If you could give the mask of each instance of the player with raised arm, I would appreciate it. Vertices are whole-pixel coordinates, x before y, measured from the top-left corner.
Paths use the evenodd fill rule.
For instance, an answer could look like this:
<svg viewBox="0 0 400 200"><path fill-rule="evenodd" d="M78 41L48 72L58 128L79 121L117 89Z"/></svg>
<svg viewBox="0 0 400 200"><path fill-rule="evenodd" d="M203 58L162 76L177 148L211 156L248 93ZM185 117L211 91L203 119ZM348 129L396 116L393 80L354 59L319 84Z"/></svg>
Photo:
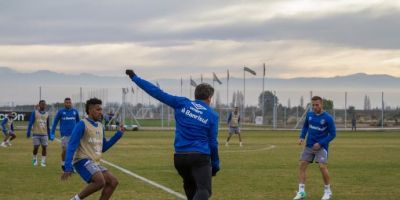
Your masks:
<svg viewBox="0 0 400 200"><path fill-rule="evenodd" d="M147 81L142 79L131 70L126 70L126 74L130 77L132 81L151 96L173 108L175 112L176 125L174 147L175 151L174 158L174 164L176 169L183 180L183 186L188 200L205 200L210 198L211 194L211 177L216 175L220 168L218 152L218 143L217 139L218 133L218 114L210 107L211 99L214 93L214 88L210 85L206 83L199 84L195 89L195 100L193 101L185 97L174 96L169 94Z"/></svg>

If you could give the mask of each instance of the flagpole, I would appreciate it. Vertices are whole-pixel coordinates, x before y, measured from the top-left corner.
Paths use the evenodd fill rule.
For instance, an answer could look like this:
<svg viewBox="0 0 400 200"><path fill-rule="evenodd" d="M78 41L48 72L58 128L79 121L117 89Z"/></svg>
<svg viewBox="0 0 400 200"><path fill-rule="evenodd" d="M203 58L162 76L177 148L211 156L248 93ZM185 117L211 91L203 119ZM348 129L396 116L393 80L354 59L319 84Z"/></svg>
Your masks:
<svg viewBox="0 0 400 200"><path fill-rule="evenodd" d="M243 119L243 125L245 122L245 99L246 95L245 84L245 68L243 68L243 106L242 111L243 115L242 113Z"/></svg>
<svg viewBox="0 0 400 200"><path fill-rule="evenodd" d="M227 106L229 109L229 77L230 79L229 74L229 68L227 71Z"/></svg>
<svg viewBox="0 0 400 200"><path fill-rule="evenodd" d="M265 67L265 63L263 63L263 82L262 89L263 87L262 92L262 118L263 120L262 121L263 126L265 122L264 117L265 119L265 69L266 71Z"/></svg>
<svg viewBox="0 0 400 200"><path fill-rule="evenodd" d="M182 96L182 92L183 88L182 90L183 84L183 80L181 76L180 92L180 96Z"/></svg>

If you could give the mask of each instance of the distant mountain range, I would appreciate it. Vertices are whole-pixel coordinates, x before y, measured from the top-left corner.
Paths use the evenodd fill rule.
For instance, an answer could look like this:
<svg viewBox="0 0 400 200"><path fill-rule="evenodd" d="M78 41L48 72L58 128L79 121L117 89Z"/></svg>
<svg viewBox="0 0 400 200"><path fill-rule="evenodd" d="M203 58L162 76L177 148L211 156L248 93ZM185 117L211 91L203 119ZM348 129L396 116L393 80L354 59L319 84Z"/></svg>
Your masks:
<svg viewBox="0 0 400 200"><path fill-rule="evenodd" d="M77 75L65 74L46 70L42 70L30 73L25 73L19 72L7 67L0 67L0 89L3 94L0 98L0 104L7 102L26 102L31 99L23 95L36 95L38 86L43 86L43 90L44 96L51 100L59 99L59 96L65 96L71 94L78 94L77 87L90 88L113 88L114 94L108 94L110 100L117 100L121 99L121 91L114 88L119 88L133 86L129 80L124 76L119 77L105 76L99 76L92 74L84 73ZM283 102L290 98L294 106L300 96L308 97L310 91L316 91L313 93L327 96L331 95L335 96L342 95L346 90L352 94L357 94L358 101L361 101L365 94L370 93L377 94L382 91L394 93L393 103L399 99L398 94L400 83L400 77L396 77L388 75L370 75L363 73L359 73L350 75L325 78L299 78L283 79L266 77L265 90L277 91L277 95ZM257 99L262 90L262 77L256 78L246 77L246 102L253 105L257 104ZM177 95L181 95L180 82L180 76L175 79L165 79L149 80L154 83L158 82L163 89L173 94ZM243 79L240 77L231 77L229 83L230 89L229 98L231 98L233 91L243 91ZM215 87L219 94L221 102L226 102L226 77L223 75L219 77L223 84L219 86L215 81ZM190 88L188 76L183 79L182 95L190 97L190 92L194 90ZM25 88L23 94L16 94L16 90L20 91ZM212 79L204 79L204 82L212 83ZM65 94L54 94L58 92L65 92ZM200 83L199 76L195 81ZM72 93L68 88L74 88ZM62 88L57 90L54 88Z"/></svg>
<svg viewBox="0 0 400 200"><path fill-rule="evenodd" d="M357 90L376 91L389 90L393 89L398 90L400 83L400 77L396 77L388 75L370 75L363 73L357 73L352 75L342 76L338 76L327 78L296 78L286 79L272 78L266 77L266 88L276 90L325 90ZM74 75L54 72L47 70L42 70L30 73L22 73L7 67L0 67L0 82L2 85L6 83L12 83L13 85L48 86L102 86L126 86L128 83L125 78L108 76L98 76L93 74L85 73ZM179 76L177 79L163 79L151 80L154 82L164 83L167 87L169 86L176 87L176 83L181 81ZM248 87L257 86L263 82L261 77L256 78L248 77L246 79L246 84ZM243 79L240 77L231 77L230 81L230 85L239 87L238 90L243 84ZM223 84L226 82L226 77L219 77ZM184 81L188 83L189 82L188 77L184 77ZM208 79L204 79L205 82L210 82L213 80ZM199 79L193 79L197 82L201 81Z"/></svg>

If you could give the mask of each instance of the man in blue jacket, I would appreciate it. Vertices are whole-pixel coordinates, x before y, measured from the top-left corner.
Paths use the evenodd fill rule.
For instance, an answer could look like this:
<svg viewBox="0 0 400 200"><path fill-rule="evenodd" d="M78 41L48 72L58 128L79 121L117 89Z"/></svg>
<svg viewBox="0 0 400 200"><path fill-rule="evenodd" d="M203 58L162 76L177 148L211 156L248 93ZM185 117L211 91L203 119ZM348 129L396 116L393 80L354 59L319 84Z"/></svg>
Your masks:
<svg viewBox="0 0 400 200"><path fill-rule="evenodd" d="M306 146L303 151L300 158L299 175L299 188L298 192L294 198L294 200L298 200L306 198L305 185L306 171L308 164L314 161L318 163L323 179L325 185L322 200L327 200L331 199L332 193L330 186L330 179L327 166L328 158L328 150L329 144L336 136L336 130L335 123L331 115L323 110L322 98L318 96L314 96L311 100L313 112L307 113L303 127L300 136L298 144L301 145L303 144L307 134Z"/></svg>
<svg viewBox="0 0 400 200"><path fill-rule="evenodd" d="M174 161L175 168L183 179L183 185L188 200L207 200L211 195L211 177L216 175L220 168L219 163L217 135L218 137L218 122L219 118L216 112L209 106L214 92L214 88L206 83L199 84L195 90L195 100L193 101L185 97L174 96L164 92L156 86L147 81L142 79L131 70L126 70L126 74L143 90L153 97L175 109L175 115L176 125L174 147L175 148Z"/></svg>
<svg viewBox="0 0 400 200"><path fill-rule="evenodd" d="M76 109L72 108L72 104L71 99L68 97L64 99L64 108L59 110L56 115L53 122L52 127L50 134L50 140L54 140L55 136L55 134L58 122L60 122L60 127L61 143L62 149L61 160L61 167L63 171L64 169L64 165L66 148L71 134L73 129L77 122L79 122L80 118L79 117L79 113Z"/></svg>

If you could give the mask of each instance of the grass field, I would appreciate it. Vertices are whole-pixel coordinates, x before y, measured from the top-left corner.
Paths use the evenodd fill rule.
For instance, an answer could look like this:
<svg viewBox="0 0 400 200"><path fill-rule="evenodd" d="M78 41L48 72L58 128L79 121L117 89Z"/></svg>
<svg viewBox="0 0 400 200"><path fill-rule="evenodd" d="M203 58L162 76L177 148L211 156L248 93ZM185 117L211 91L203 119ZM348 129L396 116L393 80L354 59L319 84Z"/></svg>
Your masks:
<svg viewBox="0 0 400 200"><path fill-rule="evenodd" d="M238 147L237 138L233 137L230 147L223 146L227 132L220 132L220 148L221 170L213 180L213 199L229 200L242 199L254 200L259 199L292 199L297 189L297 173L298 157L302 147L296 145L297 139L297 132L265 131L243 133L244 141L244 148ZM400 199L400 146L400 133L392 132L361 132L354 134L347 132L339 132L330 149L329 167L332 178L333 199L342 200L352 200L375 199L396 200ZM60 144L52 141L49 146L48 166L44 168L31 166L31 140L25 138L24 132L17 132L18 137L11 148L0 148L0 199L68 199L85 185L78 175L74 175L68 182L60 182L61 171L59 165L60 155ZM173 132L163 132L139 131L137 132L127 132L123 138L108 152L103 155L104 159L183 194L181 179L177 174L173 166ZM112 199L162 200L178 198L125 174L110 166L104 165L119 179L120 184ZM322 181L317 165L309 166L307 177L306 189L310 200L320 199L322 194ZM87 199L97 199L99 193Z"/></svg>

